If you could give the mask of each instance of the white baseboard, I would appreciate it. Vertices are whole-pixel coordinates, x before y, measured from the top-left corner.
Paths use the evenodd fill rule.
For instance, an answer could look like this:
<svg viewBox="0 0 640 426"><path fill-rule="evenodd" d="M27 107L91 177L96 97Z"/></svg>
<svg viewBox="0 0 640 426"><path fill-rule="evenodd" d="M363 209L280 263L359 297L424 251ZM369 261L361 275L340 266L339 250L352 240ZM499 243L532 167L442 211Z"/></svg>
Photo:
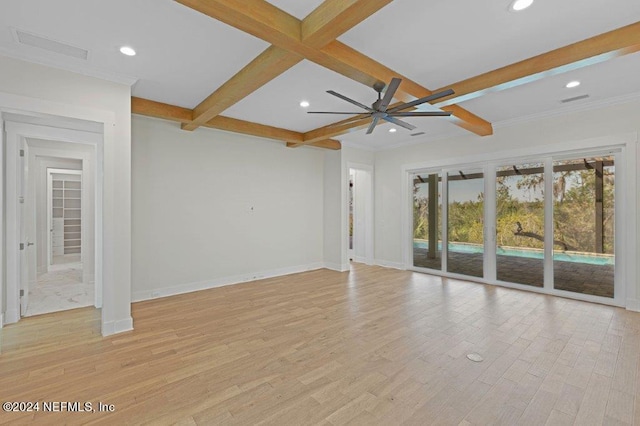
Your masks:
<svg viewBox="0 0 640 426"><path fill-rule="evenodd" d="M636 299L627 299L626 304L626 309L632 311L636 312L640 312L640 300Z"/></svg>
<svg viewBox="0 0 640 426"><path fill-rule="evenodd" d="M133 330L133 321L132 316L124 319L113 321L104 322L102 325L102 336L109 336L115 334Z"/></svg>
<svg viewBox="0 0 640 426"><path fill-rule="evenodd" d="M349 270L349 265L347 264L342 264L331 262L325 262L324 264L324 268L335 271L340 272L345 272Z"/></svg>
<svg viewBox="0 0 640 426"><path fill-rule="evenodd" d="M2 313L0 313L0 329L3 328L4 324L4 314ZM0 344L0 348L1 350L1 346ZM1 339L1 335L0 337Z"/></svg>
<svg viewBox="0 0 640 426"><path fill-rule="evenodd" d="M375 265L377 265L383 267L391 268L401 270L405 270L404 264L401 262L395 262L378 259L375 260Z"/></svg>
<svg viewBox="0 0 640 426"><path fill-rule="evenodd" d="M203 290L230 285L276 277L319 269L326 267L323 262L309 264L251 273L198 282L180 284L175 286L160 288L152 290L136 291L132 292L132 302L137 302Z"/></svg>

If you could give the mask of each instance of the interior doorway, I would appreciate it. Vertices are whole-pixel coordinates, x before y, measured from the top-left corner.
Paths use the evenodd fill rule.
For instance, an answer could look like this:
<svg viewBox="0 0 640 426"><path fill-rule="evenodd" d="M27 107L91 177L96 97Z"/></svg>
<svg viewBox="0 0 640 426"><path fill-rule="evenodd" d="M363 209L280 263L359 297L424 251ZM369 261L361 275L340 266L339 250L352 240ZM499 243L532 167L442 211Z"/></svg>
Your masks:
<svg viewBox="0 0 640 426"><path fill-rule="evenodd" d="M6 245L7 267L6 292L7 298L5 323L17 322L20 318L88 306L102 307L102 284L96 271L99 216L98 199L100 188L98 178L98 147L102 140L102 126L86 122L60 123L54 118L4 114L7 180L6 191Z"/></svg>
<svg viewBox="0 0 640 426"><path fill-rule="evenodd" d="M348 245L348 259L351 261L372 265L374 261L373 212L373 167L369 165L349 163L348 165L349 187L348 198L348 234L349 238Z"/></svg>
<svg viewBox="0 0 640 426"><path fill-rule="evenodd" d="M92 201L83 199L83 161L79 159L32 155L28 160L36 163L29 166L36 169L32 175L37 179L33 186L35 190L35 202L26 203L31 208L35 208L36 225L36 246L44 248L36 251L36 258L37 269L35 281L29 282L24 291L29 294L23 299L21 309L23 316L30 316L95 305L96 300L95 295L95 279L91 270L84 274L82 245L83 201L86 209ZM42 230L37 229L45 224L41 219L38 224L38 218L46 217L46 229ZM54 168L47 165L65 166L69 168ZM92 192L85 189L85 194ZM46 181L42 179L46 173ZM85 222L91 222L85 218Z"/></svg>

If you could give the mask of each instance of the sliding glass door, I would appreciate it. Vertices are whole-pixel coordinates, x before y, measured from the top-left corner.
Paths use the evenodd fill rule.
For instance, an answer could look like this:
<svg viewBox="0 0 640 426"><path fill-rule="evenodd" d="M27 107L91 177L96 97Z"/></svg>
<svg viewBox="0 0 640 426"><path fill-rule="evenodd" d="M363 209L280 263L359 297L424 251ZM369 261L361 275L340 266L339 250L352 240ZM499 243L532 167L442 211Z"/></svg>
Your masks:
<svg viewBox="0 0 640 426"><path fill-rule="evenodd" d="M437 173L412 174L413 194L413 266L437 270L441 269L442 258L441 253L441 231L442 189L441 174Z"/></svg>
<svg viewBox="0 0 640 426"><path fill-rule="evenodd" d="M543 287L544 278L544 166L541 162L504 166L497 169L496 178L496 278L500 281Z"/></svg>
<svg viewBox="0 0 640 426"><path fill-rule="evenodd" d="M555 161L553 165L553 219L554 227L553 266L554 288L579 293L614 298L614 270L615 260L614 249L615 173L614 156Z"/></svg>
<svg viewBox="0 0 640 426"><path fill-rule="evenodd" d="M484 175L482 170L463 170L455 172L449 172L447 178L448 187L447 225L448 232L447 245L447 272L477 277L483 277L484 248Z"/></svg>
<svg viewBox="0 0 640 426"><path fill-rule="evenodd" d="M412 265L417 268L507 283L542 288L550 292L557 290L607 298L617 296L615 289L615 249L616 183L615 154L601 156L546 158L511 162L505 165L415 172L410 175L412 191Z"/></svg>

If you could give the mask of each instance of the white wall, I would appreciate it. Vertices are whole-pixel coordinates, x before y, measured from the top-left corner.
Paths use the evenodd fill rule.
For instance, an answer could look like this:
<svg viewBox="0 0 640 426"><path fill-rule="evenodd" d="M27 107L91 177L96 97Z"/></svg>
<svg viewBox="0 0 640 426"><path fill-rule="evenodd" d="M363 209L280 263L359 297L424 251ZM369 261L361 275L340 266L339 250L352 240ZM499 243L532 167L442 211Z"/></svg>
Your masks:
<svg viewBox="0 0 640 426"><path fill-rule="evenodd" d="M403 202L402 185L403 176L402 167L413 164L446 162L454 158L480 156L490 157L494 152L497 156L506 151L515 151L547 146L552 152L557 144L632 133L637 141L637 135L640 130L640 101L636 100L598 109L582 111L494 129L494 135L482 138L470 134L463 137L427 142L376 153L375 194L375 234L376 238L375 251L376 261L381 264L402 264L403 260L402 250L403 240L401 207ZM635 247L640 243L636 226L638 206L634 205L628 211L629 222L634 233ZM637 305L637 296L640 290L636 290L626 296L630 299L627 306L634 309L640 309ZM638 177L636 170L639 163L636 158L634 170L629 170L631 184L637 184ZM630 262L637 263L637 259L630 259Z"/></svg>
<svg viewBox="0 0 640 426"><path fill-rule="evenodd" d="M324 230L323 241L323 254L326 267L338 271L343 271L348 270L348 264L344 257L346 257L346 247L343 242L347 223L343 216L343 205L348 206L348 202L343 204L343 188L342 151L333 151L327 150L324 154L323 183L323 226ZM346 176L348 180L348 173Z"/></svg>
<svg viewBox="0 0 640 426"><path fill-rule="evenodd" d="M318 268L323 265L323 150L311 148L291 149L278 142L204 128L191 132L182 131L178 124L137 116L133 116L133 300L140 300L276 275Z"/></svg>
<svg viewBox="0 0 640 426"><path fill-rule="evenodd" d="M132 329L132 320L130 314L131 274L131 111L130 101L131 91L129 86L123 85L6 57L0 55L0 110L43 113L105 123L104 134L102 181L105 189L100 201L103 207L103 269L97 273L102 273L104 285L104 297L102 315L103 335Z"/></svg>

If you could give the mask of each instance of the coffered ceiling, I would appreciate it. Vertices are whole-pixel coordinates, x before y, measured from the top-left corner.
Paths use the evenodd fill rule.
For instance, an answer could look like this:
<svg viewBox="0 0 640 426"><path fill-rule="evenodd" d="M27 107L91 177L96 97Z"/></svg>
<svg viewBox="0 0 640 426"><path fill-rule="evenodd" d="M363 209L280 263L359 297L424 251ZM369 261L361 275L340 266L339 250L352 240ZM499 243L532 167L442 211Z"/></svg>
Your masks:
<svg viewBox="0 0 640 426"><path fill-rule="evenodd" d="M178 121L188 131L204 126L278 139L294 147L306 142L335 149L342 143L370 149L383 149L408 143L464 134L479 138L493 132L493 124L624 100L640 94L640 9L638 0L535 0L531 7L521 12L509 11L510 0L325 0L272 0L268 3L260 0L120 0L100 1L72 0L4 0L0 5L0 54L132 84L133 112ZM395 101L408 101L451 86L458 94L469 95L435 105L453 112L452 118L418 118L407 120L418 127L412 132L400 128L394 133L387 132L391 125L378 126L372 135L364 135L365 120L357 126L329 126L349 116L308 115L306 110L357 111L356 107L326 93L330 89L369 105L377 95L368 85L377 80L388 82L393 75L404 79ZM19 42L18 31L88 51L86 60ZM137 56L126 57L118 51L123 44L135 48ZM564 86L573 79L582 83L571 90ZM307 110L298 105L303 99L311 104ZM516 67L511 65L541 55ZM560 102L570 98L581 98L572 102Z"/></svg>

